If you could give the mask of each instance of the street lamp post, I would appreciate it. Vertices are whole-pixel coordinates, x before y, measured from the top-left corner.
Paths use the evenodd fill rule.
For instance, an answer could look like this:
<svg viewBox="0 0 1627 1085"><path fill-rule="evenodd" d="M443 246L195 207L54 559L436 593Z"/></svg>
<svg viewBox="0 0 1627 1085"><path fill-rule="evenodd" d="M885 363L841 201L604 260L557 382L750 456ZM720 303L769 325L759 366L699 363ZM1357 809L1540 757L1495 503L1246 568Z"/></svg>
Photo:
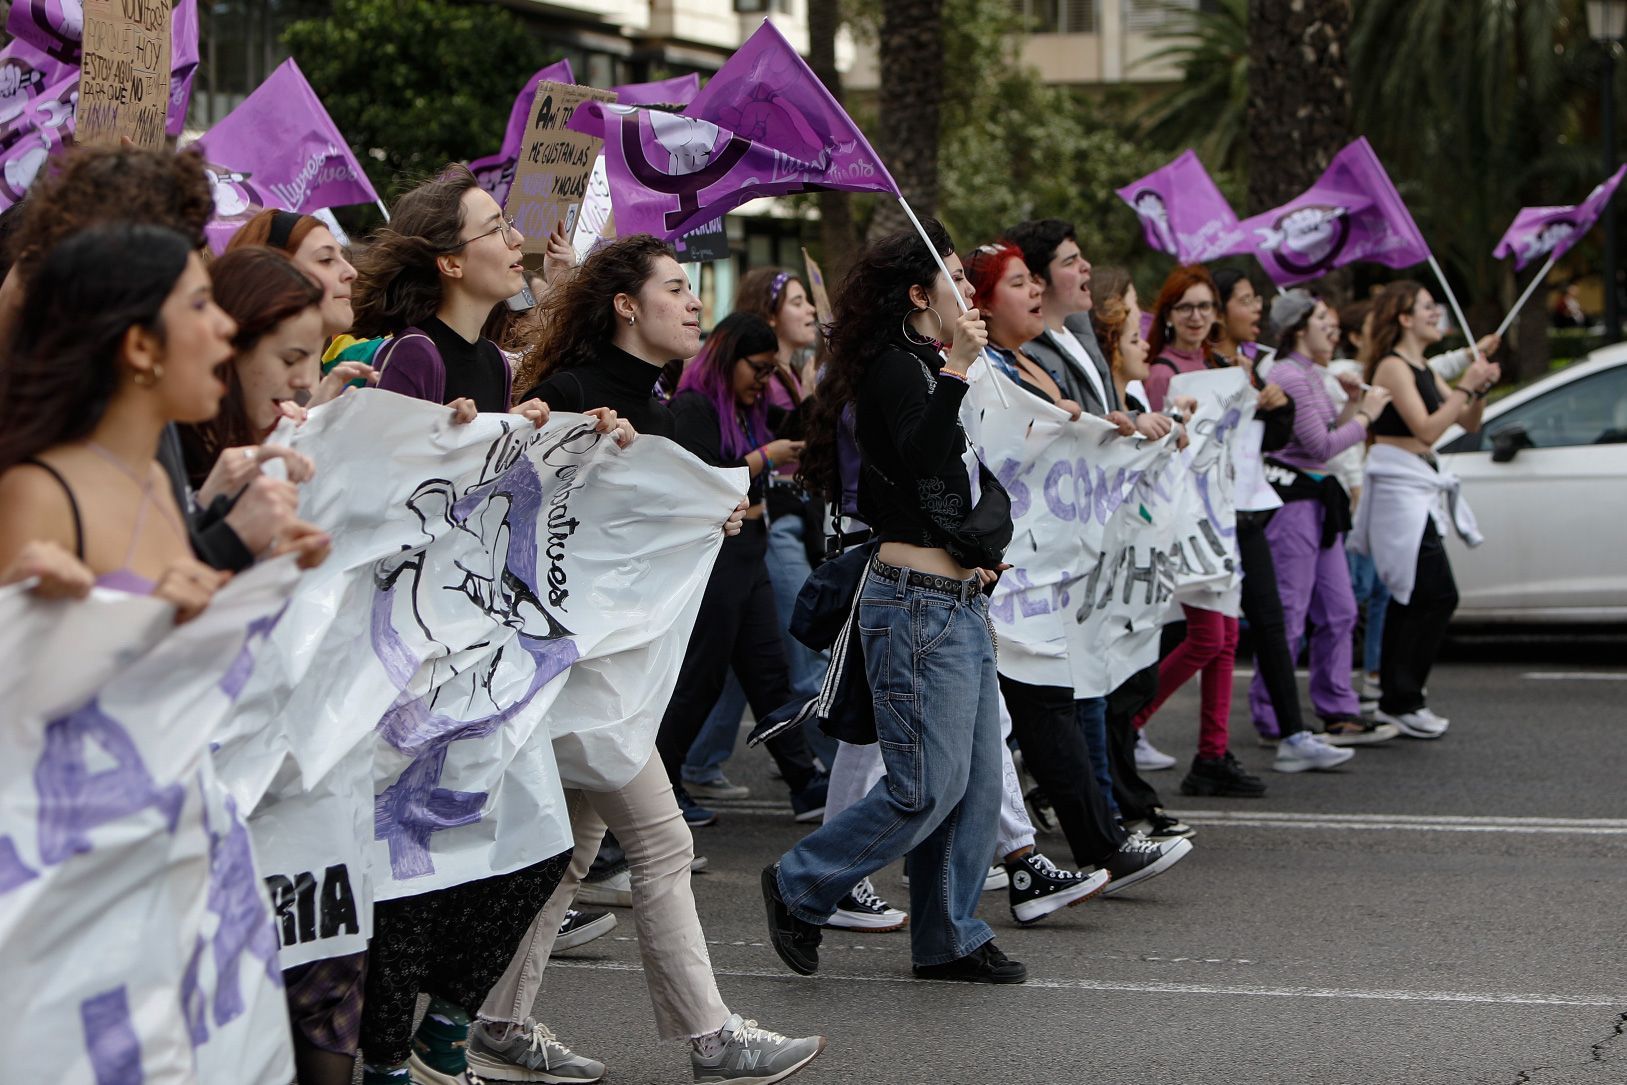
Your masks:
<svg viewBox="0 0 1627 1085"><path fill-rule="evenodd" d="M1604 56L1601 116L1605 177L1616 171L1614 72L1616 43L1627 37L1627 0L1587 0L1587 15L1590 36L1603 45ZM1621 339L1621 315L1616 277L1618 254L1615 210L1612 202L1606 205L1603 218L1605 241L1604 293L1605 297L1605 342L1614 343Z"/></svg>

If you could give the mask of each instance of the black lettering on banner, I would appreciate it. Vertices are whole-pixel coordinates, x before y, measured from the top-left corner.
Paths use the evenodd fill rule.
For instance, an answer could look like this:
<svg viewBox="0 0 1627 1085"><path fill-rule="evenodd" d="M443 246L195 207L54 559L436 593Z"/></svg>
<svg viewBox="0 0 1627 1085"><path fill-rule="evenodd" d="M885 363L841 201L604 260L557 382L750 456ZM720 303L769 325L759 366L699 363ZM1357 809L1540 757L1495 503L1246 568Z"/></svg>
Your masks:
<svg viewBox="0 0 1627 1085"><path fill-rule="evenodd" d="M322 938L330 938L342 932L354 935L360 933L357 905L346 865L337 864L327 868L323 878L320 917L320 934Z"/></svg>
<svg viewBox="0 0 1627 1085"><path fill-rule="evenodd" d="M341 933L360 934L359 910L346 864L336 864L324 870L319 893L317 880L311 872L300 872L292 878L279 874L266 875L265 881L273 908L273 919L278 929L281 945L285 947L333 937Z"/></svg>

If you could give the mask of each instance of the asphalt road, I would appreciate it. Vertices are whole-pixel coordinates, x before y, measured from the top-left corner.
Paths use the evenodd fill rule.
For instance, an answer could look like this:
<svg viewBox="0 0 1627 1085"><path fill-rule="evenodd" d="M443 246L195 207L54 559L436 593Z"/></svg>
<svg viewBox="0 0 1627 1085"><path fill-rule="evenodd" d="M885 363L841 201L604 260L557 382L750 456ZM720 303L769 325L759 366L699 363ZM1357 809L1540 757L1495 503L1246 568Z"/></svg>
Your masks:
<svg viewBox="0 0 1627 1085"><path fill-rule="evenodd" d="M1627 890L1627 754L1627 640L1531 641L1496 637L1459 641L1432 681L1432 704L1454 722L1446 739L1366 749L1338 774L1274 775L1247 722L1245 674L1234 686L1234 751L1271 785L1263 800L1182 800L1176 770L1155 776L1170 806L1198 827L1194 854L1166 875L1113 899L1089 902L1026 930L1012 923L1003 892L985 894L983 912L1006 952L1030 967L1027 986L990 988L913 980L905 934L828 933L817 978L791 975L767 946L757 872L800 835L759 751L738 753L729 771L755 793L696 838L711 867L694 881L721 988L730 1007L783 1032L827 1034L829 1050L795 1080L802 1084L1097 1083L1300 1085L1618 1085L1627 1081L1627 936L1622 932ZM616 1085L690 1080L683 1045L657 1042L628 911L614 933L553 962L536 1013L576 1049L606 1061ZM1154 720L1148 735L1169 753L1189 759L1196 740L1196 691L1189 687ZM882 894L905 902L896 866L876 878ZM1060 862L1071 859L1061 836L1041 836L1040 848Z"/></svg>

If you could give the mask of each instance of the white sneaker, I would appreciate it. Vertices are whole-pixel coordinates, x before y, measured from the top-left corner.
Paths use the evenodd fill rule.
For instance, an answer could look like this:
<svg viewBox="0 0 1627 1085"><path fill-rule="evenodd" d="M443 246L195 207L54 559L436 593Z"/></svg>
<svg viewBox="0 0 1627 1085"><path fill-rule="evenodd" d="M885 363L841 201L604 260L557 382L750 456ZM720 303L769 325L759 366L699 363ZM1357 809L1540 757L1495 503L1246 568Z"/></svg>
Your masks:
<svg viewBox="0 0 1627 1085"><path fill-rule="evenodd" d="M1301 730L1280 742L1272 768L1276 772L1295 773L1313 770L1320 771L1330 769L1349 761L1354 757L1354 750L1329 746L1319 735Z"/></svg>
<svg viewBox="0 0 1627 1085"><path fill-rule="evenodd" d="M1376 702L1382 697L1382 688L1379 681L1369 676L1363 676L1358 700L1365 702Z"/></svg>
<svg viewBox="0 0 1627 1085"><path fill-rule="evenodd" d="M835 912L824 926L830 928L879 933L899 930L908 924L908 913L891 906L876 893L870 880L866 878L857 884L839 903Z"/></svg>
<svg viewBox="0 0 1627 1085"><path fill-rule="evenodd" d="M605 879L594 881L585 880L580 883L575 899L575 903L605 906L632 907L633 903L629 871L624 870Z"/></svg>
<svg viewBox="0 0 1627 1085"><path fill-rule="evenodd" d="M1136 768L1141 771L1160 771L1172 769L1178 764L1178 759L1163 753L1152 746L1143 733L1138 733L1134 753Z"/></svg>
<svg viewBox="0 0 1627 1085"><path fill-rule="evenodd" d="M1444 735L1449 725L1450 720L1437 716L1426 707L1412 712L1391 715L1382 711L1375 712L1375 719L1380 722L1394 725L1402 735L1417 739L1436 739Z"/></svg>

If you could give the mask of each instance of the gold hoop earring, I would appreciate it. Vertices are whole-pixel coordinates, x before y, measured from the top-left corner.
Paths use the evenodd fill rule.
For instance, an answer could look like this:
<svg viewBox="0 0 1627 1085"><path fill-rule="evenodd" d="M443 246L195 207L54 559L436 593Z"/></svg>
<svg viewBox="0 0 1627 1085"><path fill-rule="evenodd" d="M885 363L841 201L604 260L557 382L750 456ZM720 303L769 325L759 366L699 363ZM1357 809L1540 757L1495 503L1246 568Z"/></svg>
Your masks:
<svg viewBox="0 0 1627 1085"><path fill-rule="evenodd" d="M635 324L636 316L633 314L629 314L627 318L627 322L629 326L633 326Z"/></svg>
<svg viewBox="0 0 1627 1085"><path fill-rule="evenodd" d="M935 308L929 305L923 309L917 309L911 308L904 316L901 322L901 331L905 339L912 344L920 346L936 346L941 339L941 334L943 330L943 323L940 315L936 313ZM912 333L910 321L913 316L922 312L927 312L933 315L937 325L935 337L917 338Z"/></svg>

